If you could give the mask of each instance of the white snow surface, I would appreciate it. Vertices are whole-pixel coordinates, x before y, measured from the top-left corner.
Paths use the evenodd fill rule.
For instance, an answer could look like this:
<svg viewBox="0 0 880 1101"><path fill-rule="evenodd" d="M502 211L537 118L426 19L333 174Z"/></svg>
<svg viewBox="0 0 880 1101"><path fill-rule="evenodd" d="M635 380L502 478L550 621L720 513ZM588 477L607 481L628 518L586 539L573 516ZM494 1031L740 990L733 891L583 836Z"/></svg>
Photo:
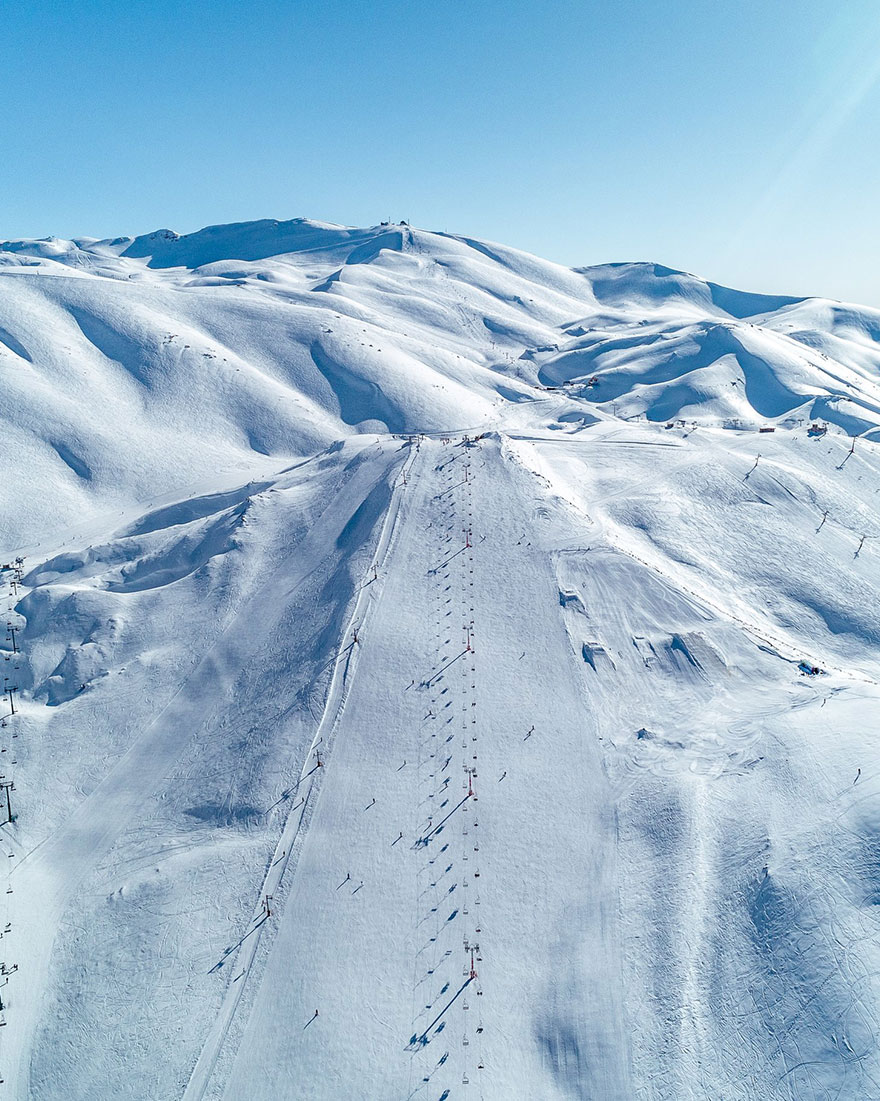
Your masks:
<svg viewBox="0 0 880 1101"><path fill-rule="evenodd" d="M499 245L392 224L360 230L297 219L116 239L19 241L0 244L0 366L5 463L0 548L8 624L0 765L14 819L2 825L0 1099L451 1101L862 1101L880 1096L880 764L875 747L880 699L880 312L851 304L742 293L651 263L568 269Z"/></svg>

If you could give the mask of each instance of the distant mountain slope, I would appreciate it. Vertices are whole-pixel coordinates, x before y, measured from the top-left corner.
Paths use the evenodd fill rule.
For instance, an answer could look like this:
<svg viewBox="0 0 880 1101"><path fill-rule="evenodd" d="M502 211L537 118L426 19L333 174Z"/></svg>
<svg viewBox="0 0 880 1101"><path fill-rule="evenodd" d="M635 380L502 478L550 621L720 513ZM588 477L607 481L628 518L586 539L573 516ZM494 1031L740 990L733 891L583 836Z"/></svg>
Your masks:
<svg viewBox="0 0 880 1101"><path fill-rule="evenodd" d="M21 495L9 520L12 545L32 542L44 528L33 500L48 492L54 523L66 526L89 516L185 489L221 469L233 480L272 461L305 456L348 434L373 430L397 432L490 426L510 404L544 399L543 386L566 384L572 413L594 405L613 415L661 420L679 417L732 427L822 418L850 434L873 434L880 423L880 312L826 302L741 293L653 264L608 265L572 271L506 247L394 225L355 229L300 220L211 227L182 237L166 229L137 238L22 241L0 244L0 375L6 400L2 411L4 440L21 461Z"/></svg>

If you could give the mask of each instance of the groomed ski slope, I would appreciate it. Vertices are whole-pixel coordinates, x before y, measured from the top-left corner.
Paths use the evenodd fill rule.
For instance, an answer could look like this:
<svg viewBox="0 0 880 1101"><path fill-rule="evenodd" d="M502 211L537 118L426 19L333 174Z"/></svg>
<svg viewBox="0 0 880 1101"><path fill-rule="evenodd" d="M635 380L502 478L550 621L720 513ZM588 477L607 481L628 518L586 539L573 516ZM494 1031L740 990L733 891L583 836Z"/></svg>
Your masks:
<svg viewBox="0 0 880 1101"><path fill-rule="evenodd" d="M77 524L55 526L30 502L3 561L25 560L3 576L17 648L4 654L17 712L0 731L16 821L0 827L7 869L0 907L3 966L0 1089L10 1098L251 1099L727 1099L813 1101L878 1097L878 665L880 589L875 518L880 464L868 420L855 443L835 421L825 435L808 434L820 393L811 353L794 369L768 334L785 314L822 312L815 304L739 294L652 266L593 268L589 277L474 241L405 233L390 252L374 232L297 224L313 265L357 249L355 268L379 268L386 331L400 328L399 262L417 283L443 259L434 325L484 358L474 322L475 285L500 282L551 331L549 298L583 292L612 329L600 357L568 315L566 351L541 338L494 363L492 394L476 370L478 401L433 407L431 424L408 401L404 432L371 415L342 431L327 393L326 442L284 430L297 447L240 452L212 470L198 439L238 432L248 402L229 389L222 425L212 408L146 452L135 440L112 494L98 477L80 478L74 499L40 459L11 486L15 500L44 485L46 502L76 500ZM35 243L6 251L31 263L0 283L81 282L103 304L102 287L136 263L150 297L154 271L188 294L185 262L219 263L234 245L267 272L302 261L259 249L257 225L155 243ZM687 420L650 412L684 394L671 357L658 371L655 350L687 312L724 310L719 358L692 369ZM828 305L850 360L820 369L846 378L866 419L876 385L870 312ZM147 434L164 386L187 387L186 358L156 355L137 405ZM73 413L52 454L84 455L100 445ZM753 409L784 391L788 404L765 435ZM357 382L363 412L382 412L381 394ZM347 382L373 370L352 351ZM94 361L70 359L89 387ZM7 316L6 347L26 336ZM25 387L38 426L39 390Z"/></svg>
<svg viewBox="0 0 880 1101"><path fill-rule="evenodd" d="M494 440L473 447L424 441L409 472L396 538L359 634L356 674L342 714L329 727L320 789L278 925L238 1053L222 1054L208 1096L361 1096L440 1096L471 1081L475 1095L516 1096L526 1081L537 1096L565 1098L578 1077L610 1098L627 1096L627 1053L616 1040L622 1033L619 954L613 938L602 937L603 917L614 904L613 820L595 738L584 738L585 699L558 611L552 564L520 538L533 510ZM517 576L520 603L531 611L529 638L509 606L509 577ZM579 822L577 829L557 837L559 819ZM339 944L339 927L348 929L348 945ZM539 689L552 678L553 698Z"/></svg>

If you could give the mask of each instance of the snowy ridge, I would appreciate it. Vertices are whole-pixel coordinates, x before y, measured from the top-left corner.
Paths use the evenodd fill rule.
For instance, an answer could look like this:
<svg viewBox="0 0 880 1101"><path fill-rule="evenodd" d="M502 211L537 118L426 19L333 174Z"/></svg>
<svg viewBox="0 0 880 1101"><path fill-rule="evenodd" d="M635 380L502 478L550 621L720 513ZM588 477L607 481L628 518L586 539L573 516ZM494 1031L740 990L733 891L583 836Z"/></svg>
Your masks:
<svg viewBox="0 0 880 1101"><path fill-rule="evenodd" d="M574 272L503 247L396 226L357 230L297 220L214 227L181 237L166 230L137 239L12 242L0 246L0 365L9 402L4 414L5 437L20 459L22 491L12 544L28 545L40 537L40 519L32 505L51 481L54 530L94 511L113 512L134 499L145 504L221 470L230 480L264 465L264 457L307 456L354 431L412 432L490 426L501 408L540 397L540 387L565 385L574 417L590 403L617 415L753 428L766 422L793 424L821 418L851 435L873 435L880 423L878 342L880 313L826 302L744 294L654 265L613 265Z"/></svg>
<svg viewBox="0 0 880 1101"><path fill-rule="evenodd" d="M37 1099L523 1099L822 1101L880 1096L876 719L879 691L880 313L859 306L737 292L652 263L568 269L496 244L390 224L359 230L296 219L127 238L8 242L0 246L0 351L8 461L1 561L8 612L0 769L14 819L0 824L7 876L0 902L0 1097Z"/></svg>

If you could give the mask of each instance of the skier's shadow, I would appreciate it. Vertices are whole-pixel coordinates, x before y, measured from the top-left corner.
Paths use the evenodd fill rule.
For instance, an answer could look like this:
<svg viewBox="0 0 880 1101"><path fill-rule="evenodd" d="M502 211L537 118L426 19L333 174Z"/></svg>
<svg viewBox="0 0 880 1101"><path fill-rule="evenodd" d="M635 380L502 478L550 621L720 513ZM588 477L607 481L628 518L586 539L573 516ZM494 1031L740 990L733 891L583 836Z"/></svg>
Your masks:
<svg viewBox="0 0 880 1101"><path fill-rule="evenodd" d="M208 973L211 974L221 969L225 964L230 956L240 947L244 940L254 933L268 918L269 914L264 914L253 926L248 932L244 934L236 944L231 946L224 950L223 957L212 967Z"/></svg>

